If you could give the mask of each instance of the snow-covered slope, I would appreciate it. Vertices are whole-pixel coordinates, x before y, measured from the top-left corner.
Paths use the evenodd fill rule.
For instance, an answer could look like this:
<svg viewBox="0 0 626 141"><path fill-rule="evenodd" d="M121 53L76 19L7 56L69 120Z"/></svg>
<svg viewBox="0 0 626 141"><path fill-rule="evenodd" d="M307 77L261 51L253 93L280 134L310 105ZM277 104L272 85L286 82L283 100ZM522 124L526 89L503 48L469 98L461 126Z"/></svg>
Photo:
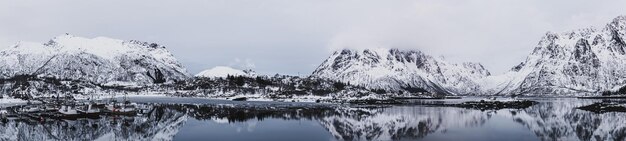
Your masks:
<svg viewBox="0 0 626 141"><path fill-rule="evenodd" d="M415 50L405 50L377 48L379 49L371 49L355 50L345 49L334 53L326 60L313 72L312 76L324 78L377 89L398 90L416 88L422 88L432 92L450 94L476 94L480 92L481 88L478 82L491 74L480 64L476 63L468 63L456 64L450 63L440 58L435 58Z"/></svg>
<svg viewBox="0 0 626 141"><path fill-rule="evenodd" d="M558 34L556 33L548 33L543 37L530 55L520 64L516 66L509 72L503 75L493 76L485 80L486 91L492 94L514 94L537 95L577 95L594 94L600 91L608 90L616 86L626 84L626 50L626 16L619 16L602 28L587 28Z"/></svg>
<svg viewBox="0 0 626 141"><path fill-rule="evenodd" d="M214 78L232 76L244 76L253 77L257 75L252 71L250 70L238 70L230 67L222 66L217 66L211 69L205 70L195 75L197 77L201 77Z"/></svg>
<svg viewBox="0 0 626 141"><path fill-rule="evenodd" d="M174 80L183 80L190 76L184 68L165 47L154 43L150 43L132 40L128 41L99 37L93 39L78 37L66 34L52 39L48 42L44 44L20 42L14 46L0 52L0 78L7 79L21 75L25 75L70 80L78 80L102 84L110 82L130 82L140 84L146 84L170 82Z"/></svg>

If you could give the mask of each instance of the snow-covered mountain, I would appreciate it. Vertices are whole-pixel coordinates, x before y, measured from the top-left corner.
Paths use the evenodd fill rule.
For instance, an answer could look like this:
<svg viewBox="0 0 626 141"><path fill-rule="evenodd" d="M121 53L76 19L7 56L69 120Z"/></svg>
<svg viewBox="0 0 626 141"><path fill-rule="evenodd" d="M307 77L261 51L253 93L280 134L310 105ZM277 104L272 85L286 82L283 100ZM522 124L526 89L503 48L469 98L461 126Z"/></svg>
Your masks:
<svg viewBox="0 0 626 141"><path fill-rule="evenodd" d="M525 61L515 67L509 72L503 75L497 76L493 76L485 80L486 84L486 91L492 94L514 94L537 95L570 95L595 94L600 91L612 89L616 86L626 84L626 50L626 16L619 16L602 28L587 28L558 34L550 32L545 35Z"/></svg>
<svg viewBox="0 0 626 141"><path fill-rule="evenodd" d="M223 77L222 78L229 76L240 76L255 77L256 75L256 73L254 71L250 70L240 70L229 67L223 66L216 66L214 68L202 71L194 76L198 77L215 78Z"/></svg>
<svg viewBox="0 0 626 141"><path fill-rule="evenodd" d="M450 63L441 58L432 57L416 50L407 50L379 48L377 49L367 49L357 50L345 49L334 53L326 60L313 72L312 76L334 80L375 89L383 89L396 91L401 90L409 90L419 88L425 89L431 92L450 94L476 94L480 92L481 88L478 82L491 74L480 63L466 63L458 64Z"/></svg>
<svg viewBox="0 0 626 141"><path fill-rule="evenodd" d="M533 95L567 96L576 95L591 95L626 84L626 41L626 16L619 16L602 28L588 28L562 33L554 33L550 32L546 34L525 61L514 67L511 71L501 75L492 76L480 64L472 63L453 64L439 58L435 58L418 51L391 49L342 50L336 52L314 71L312 76L322 77L368 87L397 90L409 87L423 88L431 92L439 92L456 94L518 95L516 94Z"/></svg>
<svg viewBox="0 0 626 141"><path fill-rule="evenodd" d="M10 79L17 76L30 76L52 78L63 80L77 80L100 84L115 82L128 82L142 85L156 83L165 83L177 80L184 80L190 76L185 69L164 46L155 43L151 43L132 40L127 41L102 37L90 39L67 34L56 37L44 44L36 43L21 42L7 49L0 52L0 79Z"/></svg>

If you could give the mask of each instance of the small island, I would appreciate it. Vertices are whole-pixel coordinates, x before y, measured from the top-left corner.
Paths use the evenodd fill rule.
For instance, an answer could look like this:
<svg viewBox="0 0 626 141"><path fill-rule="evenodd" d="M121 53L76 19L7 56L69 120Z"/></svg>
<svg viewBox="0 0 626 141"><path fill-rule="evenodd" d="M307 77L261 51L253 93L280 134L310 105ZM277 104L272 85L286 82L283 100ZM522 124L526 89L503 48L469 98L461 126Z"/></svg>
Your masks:
<svg viewBox="0 0 626 141"><path fill-rule="evenodd" d="M601 103L596 103L589 105L576 108L579 109L596 113L618 112L626 112L626 104L607 103L605 103L599 102Z"/></svg>
<svg viewBox="0 0 626 141"><path fill-rule="evenodd" d="M448 104L444 103L430 104L425 104L431 106L452 107L465 108L470 109L474 109L483 111L488 110L514 109L524 109L532 106L538 103L539 102L528 100L500 100L491 99L487 100L473 101L462 102L464 103Z"/></svg>

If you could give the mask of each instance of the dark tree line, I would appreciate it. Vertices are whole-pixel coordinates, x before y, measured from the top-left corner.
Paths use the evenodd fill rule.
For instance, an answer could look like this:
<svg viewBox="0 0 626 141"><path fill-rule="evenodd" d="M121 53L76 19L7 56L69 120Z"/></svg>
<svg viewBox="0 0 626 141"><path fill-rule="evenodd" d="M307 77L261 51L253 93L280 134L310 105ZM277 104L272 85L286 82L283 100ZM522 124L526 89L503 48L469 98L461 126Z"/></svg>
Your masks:
<svg viewBox="0 0 626 141"><path fill-rule="evenodd" d="M364 89L364 88L353 86L348 83L334 81L318 78L290 76L278 75L272 77L262 76L257 77L237 76L232 76L230 75L224 78L195 78L185 82L181 82L176 84L177 89L186 90L199 90L211 92L221 91L224 92L229 91L254 93L255 92L268 92L278 96L288 97L294 95L306 95L310 94L324 96L329 94L350 89Z"/></svg>
<svg viewBox="0 0 626 141"><path fill-rule="evenodd" d="M624 86L620 88L616 91L606 91L602 92L602 95L605 96L618 95L622 95L626 94L626 86Z"/></svg>

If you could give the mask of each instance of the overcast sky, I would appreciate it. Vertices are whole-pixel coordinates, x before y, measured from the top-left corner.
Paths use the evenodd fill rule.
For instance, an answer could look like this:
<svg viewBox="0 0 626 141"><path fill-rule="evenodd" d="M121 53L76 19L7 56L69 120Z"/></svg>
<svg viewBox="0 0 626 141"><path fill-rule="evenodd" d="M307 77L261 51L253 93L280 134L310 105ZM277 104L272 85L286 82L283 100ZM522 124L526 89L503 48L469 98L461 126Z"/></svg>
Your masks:
<svg viewBox="0 0 626 141"><path fill-rule="evenodd" d="M494 74L502 73L524 60L543 35L548 31L561 32L588 27L602 27L617 15L626 15L625 0L605 0L601 1L587 0L389 0L183 0L37 0L0 0L0 50L20 41L45 42L51 38L65 33L92 38L102 36L127 40L133 39L164 44L187 67L190 73L196 73L204 69L220 65L242 68L252 68L263 74L294 74L309 75L332 51L342 48L372 48L376 47L397 48L415 48L426 52L434 56L443 56L452 62L473 61L482 63Z"/></svg>

